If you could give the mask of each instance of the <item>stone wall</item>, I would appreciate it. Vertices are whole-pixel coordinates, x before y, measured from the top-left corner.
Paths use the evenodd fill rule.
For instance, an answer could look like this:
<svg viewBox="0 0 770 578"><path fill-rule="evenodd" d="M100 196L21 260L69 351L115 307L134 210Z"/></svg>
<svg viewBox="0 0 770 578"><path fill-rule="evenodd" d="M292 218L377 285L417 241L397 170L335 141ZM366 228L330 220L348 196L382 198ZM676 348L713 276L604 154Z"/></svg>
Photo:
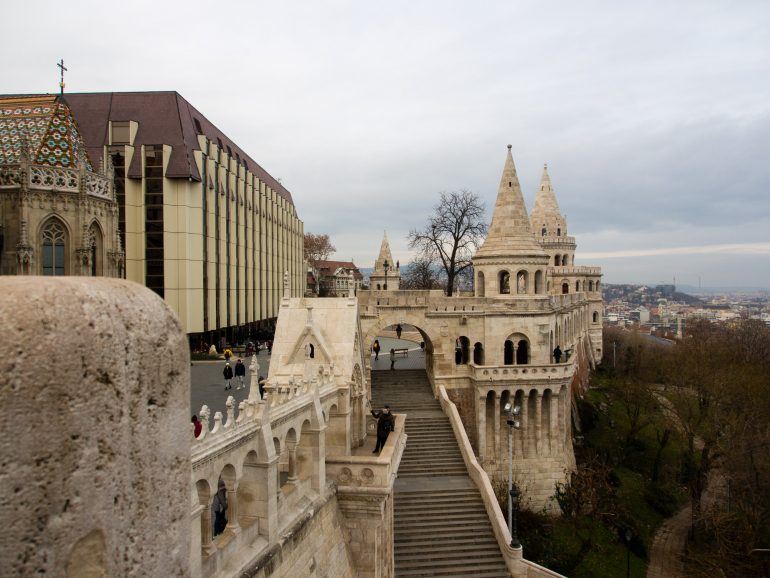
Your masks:
<svg viewBox="0 0 770 578"><path fill-rule="evenodd" d="M0 453L4 457L0 492L0 573L4 576L188 576L190 537L189 495L186 491L190 478L189 357L186 338L175 315L158 296L140 285L120 280L74 277L0 277L0 414Z"/></svg>
<svg viewBox="0 0 770 578"><path fill-rule="evenodd" d="M472 447L474 451L478 454L478 447L476 415L475 399L475 389L447 389L447 394L449 398L455 405L462 420L463 425Z"/></svg>
<svg viewBox="0 0 770 578"><path fill-rule="evenodd" d="M335 493L330 492L327 498L318 500L306 515L300 518L282 534L280 541L254 563L243 570L239 575L244 578L292 578L296 577L321 578L354 578L356 574L344 532L342 518Z"/></svg>

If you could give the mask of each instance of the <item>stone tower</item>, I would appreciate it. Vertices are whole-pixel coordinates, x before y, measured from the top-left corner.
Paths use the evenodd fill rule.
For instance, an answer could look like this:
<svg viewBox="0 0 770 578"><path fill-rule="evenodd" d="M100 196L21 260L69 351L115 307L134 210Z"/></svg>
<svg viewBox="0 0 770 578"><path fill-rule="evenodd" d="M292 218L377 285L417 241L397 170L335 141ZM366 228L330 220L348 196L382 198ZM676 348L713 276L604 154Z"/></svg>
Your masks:
<svg viewBox="0 0 770 578"><path fill-rule="evenodd" d="M400 281L400 263L396 261L394 262L388 240L386 231L384 231L379 254L375 262L374 270L370 278L370 289L375 290L385 290L394 291L399 289Z"/></svg>
<svg viewBox="0 0 770 578"><path fill-rule="evenodd" d="M483 245L474 256L473 261L476 276L475 295L479 297L512 298L545 293L545 283L543 270L548 264L548 256L533 234L511 152L512 145L508 145L508 150L488 235Z"/></svg>
<svg viewBox="0 0 770 578"><path fill-rule="evenodd" d="M567 225L566 218L561 214L548 172L547 165L544 165L541 181L536 195L531 217L531 226L544 250L548 253L551 265L556 267L574 265L574 258L576 246L575 239L567 235Z"/></svg>

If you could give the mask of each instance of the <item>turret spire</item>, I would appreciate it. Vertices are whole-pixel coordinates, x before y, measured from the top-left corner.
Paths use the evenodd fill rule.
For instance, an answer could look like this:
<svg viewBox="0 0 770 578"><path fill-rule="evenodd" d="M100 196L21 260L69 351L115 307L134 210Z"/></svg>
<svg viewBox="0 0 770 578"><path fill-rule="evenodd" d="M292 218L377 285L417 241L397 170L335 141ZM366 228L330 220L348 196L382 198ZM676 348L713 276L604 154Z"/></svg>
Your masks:
<svg viewBox="0 0 770 578"><path fill-rule="evenodd" d="M537 255L544 255L543 250L537 242L530 227L530 223L511 152L512 145L508 145L508 150L498 191L496 202L488 235L483 245L476 254L476 258L483 257L532 254Z"/></svg>
<svg viewBox="0 0 770 578"><path fill-rule="evenodd" d="M541 178L540 185L536 195L531 217L532 230L539 236L563 236L567 235L566 221L560 212L554 189L553 189L548 171L547 163L545 164Z"/></svg>

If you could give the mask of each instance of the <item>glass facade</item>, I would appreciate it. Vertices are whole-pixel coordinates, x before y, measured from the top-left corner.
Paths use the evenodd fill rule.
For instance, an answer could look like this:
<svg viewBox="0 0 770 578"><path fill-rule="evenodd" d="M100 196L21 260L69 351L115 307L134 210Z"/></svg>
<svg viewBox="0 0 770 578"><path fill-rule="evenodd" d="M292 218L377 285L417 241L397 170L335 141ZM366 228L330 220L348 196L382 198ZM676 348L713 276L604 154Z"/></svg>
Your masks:
<svg viewBox="0 0 770 578"><path fill-rule="evenodd" d="M164 297L164 255L163 232L163 147L159 145L144 146L145 180L144 178L145 190L144 200L145 210L145 283L148 288L156 292L159 296Z"/></svg>

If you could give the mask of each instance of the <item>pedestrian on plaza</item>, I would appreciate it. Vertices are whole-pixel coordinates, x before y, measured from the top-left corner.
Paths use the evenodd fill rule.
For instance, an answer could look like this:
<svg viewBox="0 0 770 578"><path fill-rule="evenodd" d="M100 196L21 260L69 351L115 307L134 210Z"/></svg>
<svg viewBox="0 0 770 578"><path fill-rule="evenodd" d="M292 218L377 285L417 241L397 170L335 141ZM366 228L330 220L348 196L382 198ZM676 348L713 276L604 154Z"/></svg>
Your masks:
<svg viewBox="0 0 770 578"><path fill-rule="evenodd" d="M230 362L226 362L223 372L225 383L225 390L231 389L232 385L231 381L233 378L233 370L229 363Z"/></svg>
<svg viewBox="0 0 770 578"><path fill-rule="evenodd" d="M194 426L194 438L198 438L202 430L202 424L199 420L197 416L198 415L193 415L191 419L191 421Z"/></svg>
<svg viewBox="0 0 770 578"><path fill-rule="evenodd" d="M377 425L377 436L375 448L372 453L379 453L385 444L388 436L391 431L394 431L395 421L393 416L390 411L389 405L384 405L382 410L377 411L373 410L370 410L371 414L378 420Z"/></svg>
<svg viewBox="0 0 770 578"><path fill-rule="evenodd" d="M400 339L401 338L402 330L403 330L401 325L399 323L396 328L396 330L397 338Z"/></svg>
<svg viewBox="0 0 770 578"><path fill-rule="evenodd" d="M559 345L557 345L555 349L553 351L553 356L556 364L560 363L560 362L562 355L562 351Z"/></svg>
<svg viewBox="0 0 770 578"><path fill-rule="evenodd" d="M227 519L226 515L228 506L227 493L226 485L223 479L219 477L218 490L212 502L212 508L214 515L214 522L213 535L216 536L223 532L227 524Z"/></svg>
<svg viewBox="0 0 770 578"><path fill-rule="evenodd" d="M236 389L242 389L245 387L244 380L246 372L246 368L241 359L239 357L235 366L235 374L236 380L238 384Z"/></svg>
<svg viewBox="0 0 770 578"><path fill-rule="evenodd" d="M396 357L394 348L390 348L390 370L394 370L394 366Z"/></svg>
<svg viewBox="0 0 770 578"><path fill-rule="evenodd" d="M381 348L380 344L378 340L375 340L372 348L374 353L375 353L375 361L377 361Z"/></svg>
<svg viewBox="0 0 770 578"><path fill-rule="evenodd" d="M260 397L260 399L264 399L264 392L265 380L264 376L259 376L258 385Z"/></svg>

